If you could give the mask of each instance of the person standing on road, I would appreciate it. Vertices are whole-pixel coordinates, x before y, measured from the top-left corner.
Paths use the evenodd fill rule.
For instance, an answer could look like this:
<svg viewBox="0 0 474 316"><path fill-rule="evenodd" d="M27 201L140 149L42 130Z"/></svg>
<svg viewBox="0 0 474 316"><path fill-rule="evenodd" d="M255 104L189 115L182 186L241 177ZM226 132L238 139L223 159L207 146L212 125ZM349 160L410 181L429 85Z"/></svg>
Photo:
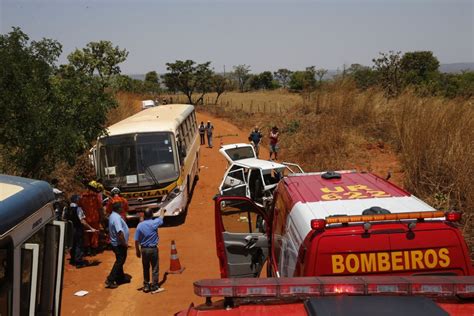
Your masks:
<svg viewBox="0 0 474 316"><path fill-rule="evenodd" d="M206 127L206 133L207 135L209 149L213 147L212 142L213 130L214 128L210 121L208 121Z"/></svg>
<svg viewBox="0 0 474 316"><path fill-rule="evenodd" d="M126 199L120 195L121 192L119 188L115 187L111 190L111 198L107 201L106 208L106 214L109 215L112 213L112 208L114 203L121 203L122 207L122 210L120 214L122 218L126 221L126 213L127 215L129 209L129 205L127 199Z"/></svg>
<svg viewBox="0 0 474 316"><path fill-rule="evenodd" d="M259 157L259 144L263 136L258 127L259 126L255 126L255 127L252 131L249 136L249 140L250 140L255 150L257 158Z"/></svg>
<svg viewBox="0 0 474 316"><path fill-rule="evenodd" d="M87 191L82 194L79 201L79 205L83 210L90 226L94 227L94 232L85 232L84 237L84 245L87 250L88 254L93 255L97 253L99 245L99 233L101 219L103 215L102 213L103 211L102 201L99 200L98 191L95 187L95 181L92 181L87 184Z"/></svg>
<svg viewBox="0 0 474 316"><path fill-rule="evenodd" d="M199 127L200 143L201 145L205 145L205 134L206 128L203 121L202 121Z"/></svg>
<svg viewBox="0 0 474 316"><path fill-rule="evenodd" d="M272 159L272 155L273 153L276 161L278 159L277 155L279 150L278 142L279 138L279 132L278 127L274 126L275 127L272 127L270 134L270 160Z"/></svg>
<svg viewBox="0 0 474 316"><path fill-rule="evenodd" d="M71 202L65 219L72 222L74 231L73 236L73 242L70 254L70 264L76 266L76 268L81 268L86 266L90 263L83 259L84 252L83 249L83 243L84 227L93 232L96 230L88 224L86 217L82 208L77 205L80 199L79 195L73 195L71 198Z"/></svg>
<svg viewBox="0 0 474 316"><path fill-rule="evenodd" d="M120 215L122 205L119 203L114 203L112 209L113 211L109 218L109 230L111 246L116 258L115 262L110 273L105 282L105 288L117 288L119 284L128 283L130 282L131 277L124 274L123 267L125 263L127 256L128 241L129 235L129 230L127 225Z"/></svg>
<svg viewBox="0 0 474 316"><path fill-rule="evenodd" d="M163 208L160 212L160 217L153 219L153 209L147 208L144 213L144 221L138 224L135 233L135 241L136 255L138 258L142 257L143 273L144 282L143 291L146 293L152 291L156 291L160 289L158 284L159 270L159 256L158 241L159 243L158 227L163 224L164 213ZM152 283L150 286L150 266L152 270Z"/></svg>

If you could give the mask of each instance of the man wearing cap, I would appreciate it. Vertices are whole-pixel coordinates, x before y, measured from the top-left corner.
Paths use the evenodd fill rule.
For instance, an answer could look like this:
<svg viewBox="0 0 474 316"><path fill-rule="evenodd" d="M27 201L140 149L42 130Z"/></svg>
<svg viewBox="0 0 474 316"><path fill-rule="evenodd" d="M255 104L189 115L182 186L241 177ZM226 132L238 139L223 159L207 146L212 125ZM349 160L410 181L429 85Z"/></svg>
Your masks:
<svg viewBox="0 0 474 316"><path fill-rule="evenodd" d="M111 246L116 258L115 262L110 273L105 282L105 288L117 288L119 284L125 283L129 283L131 278L124 274L123 267L125 263L127 256L128 241L129 235L129 230L127 225L120 215L121 209L121 203L114 203L112 207L112 212L109 218L109 230Z"/></svg>
<svg viewBox="0 0 474 316"><path fill-rule="evenodd" d="M136 256L142 259L144 282L143 291L146 293L152 291L157 291L160 289L158 284L159 268L159 257L158 244L159 240L158 231L158 227L163 224L164 213L163 208L160 212L160 216L153 220L153 211L149 208L147 208L144 213L144 220L140 223L138 225L135 232L135 240ZM150 286L150 266L152 269L152 283Z"/></svg>

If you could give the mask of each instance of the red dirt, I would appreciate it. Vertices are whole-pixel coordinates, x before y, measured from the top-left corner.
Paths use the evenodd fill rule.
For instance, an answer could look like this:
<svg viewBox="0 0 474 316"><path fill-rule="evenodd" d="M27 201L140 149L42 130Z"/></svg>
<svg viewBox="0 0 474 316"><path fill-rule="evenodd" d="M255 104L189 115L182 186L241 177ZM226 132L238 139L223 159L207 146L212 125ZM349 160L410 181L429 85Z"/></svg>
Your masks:
<svg viewBox="0 0 474 316"><path fill-rule="evenodd" d="M166 290L161 293L152 295L136 290L141 287L143 282L141 260L135 256L133 234L135 229L131 229L128 255L124 270L133 277L131 284L122 285L113 290L104 288L104 282L114 262L114 255L110 250L91 258L102 262L98 265L78 270L68 264L65 265L62 311L64 315L97 315L139 315L152 313L158 315L171 315L188 307L191 302L201 304L205 300L193 294L193 282L200 279L220 277L218 261L215 248L214 225L214 209L212 197L217 193L217 189L227 165L226 161L218 152L220 143L247 142L248 131L243 132L231 124L202 113L198 113L198 122L211 120L215 128L214 149L201 146L200 173L200 180L197 182L184 224L172 227L163 227L159 229L160 241L160 281L170 264L170 243L173 238L176 242L177 250L181 265L185 267L184 273L175 275L169 274L163 286ZM90 293L83 297L75 297L74 293L80 290L86 290ZM262 148L263 159L268 157L268 151Z"/></svg>

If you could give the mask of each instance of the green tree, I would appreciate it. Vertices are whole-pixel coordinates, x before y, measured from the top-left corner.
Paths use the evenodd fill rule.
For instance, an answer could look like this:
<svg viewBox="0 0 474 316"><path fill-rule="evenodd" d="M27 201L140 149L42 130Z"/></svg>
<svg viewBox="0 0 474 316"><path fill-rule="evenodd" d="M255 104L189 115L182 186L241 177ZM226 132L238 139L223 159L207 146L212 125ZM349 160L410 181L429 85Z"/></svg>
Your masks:
<svg viewBox="0 0 474 316"><path fill-rule="evenodd" d="M439 60L435 57L431 51L417 51L415 52L408 52L404 54L400 61L400 67L403 74L405 84L410 85L417 85L430 80L437 74L439 66Z"/></svg>
<svg viewBox="0 0 474 316"><path fill-rule="evenodd" d="M247 81L246 84L247 89L243 89L246 90L258 90L261 88L260 79L260 78L258 74L254 75L255 74L250 74L250 76Z"/></svg>
<svg viewBox="0 0 474 316"><path fill-rule="evenodd" d="M235 76L238 83L240 93L245 91L245 86L247 82L250 78L251 77L250 72L250 66L243 64L241 65L233 66L234 72L234 76Z"/></svg>
<svg viewBox="0 0 474 316"><path fill-rule="evenodd" d="M274 77L283 88L288 88L288 85L291 77L292 71L288 70L289 69L281 68L283 69L279 69L275 72L274 73Z"/></svg>
<svg viewBox="0 0 474 316"><path fill-rule="evenodd" d="M376 72L369 67L358 64L352 64L347 70L347 74L352 77L355 82L357 87L362 90L365 90L372 86L377 85L377 76Z"/></svg>
<svg viewBox="0 0 474 316"><path fill-rule="evenodd" d="M379 53L379 58L373 58L374 68L378 75L379 83L383 89L386 97L390 98L398 96L402 90L403 87L402 82L401 59L401 52L396 52L390 51L387 53Z"/></svg>
<svg viewBox="0 0 474 316"><path fill-rule="evenodd" d="M270 90L274 88L273 76L271 72L269 71L265 71L259 74L260 87L261 89Z"/></svg>
<svg viewBox="0 0 474 316"><path fill-rule="evenodd" d="M320 86L322 83L323 78L328 72L328 70L326 69L321 68L316 70L315 69L315 74L318 79L318 82Z"/></svg>
<svg viewBox="0 0 474 316"><path fill-rule="evenodd" d="M164 81L169 90L174 91L181 91L187 96L190 104L198 104L203 101L204 95L212 89L213 70L210 69L210 62L206 62L201 64L197 64L191 60L182 61L178 60L174 63L166 63L168 72L164 76ZM197 99L193 101L192 97L193 93L198 93L200 94Z"/></svg>
<svg viewBox="0 0 474 316"><path fill-rule="evenodd" d="M57 41L46 39L30 42L29 37L18 28L14 28L12 32L0 36L0 114L0 171L30 177L39 178L46 177L58 162L65 161L73 163L77 154L83 152L89 145L103 130L106 118L107 110L115 104L111 96L105 93L100 78L86 75L71 65L56 66L56 62L61 52L62 47Z"/></svg>
<svg viewBox="0 0 474 316"><path fill-rule="evenodd" d="M260 89L269 90L274 89L276 85L274 81L272 73L269 71L265 71L257 75L253 75L248 79L248 83L249 87L253 90L262 90Z"/></svg>
<svg viewBox="0 0 474 316"><path fill-rule="evenodd" d="M212 85L213 89L217 94L216 98L214 103L217 104L219 97L226 91L231 87L230 80L224 76L219 74L214 74L212 78Z"/></svg>
<svg viewBox="0 0 474 316"><path fill-rule="evenodd" d="M158 84L159 82L159 77L156 71L151 71L147 73L146 72L145 78L145 82L149 82L151 83Z"/></svg>
<svg viewBox="0 0 474 316"><path fill-rule="evenodd" d="M120 49L118 46L114 46L110 41L100 41L98 42L91 42L87 44L85 48L77 49L68 56L69 63L78 71L80 71L90 76L96 74L100 79L101 84L104 88L109 86L111 77L121 73L119 64L125 61L128 55L128 51Z"/></svg>
<svg viewBox="0 0 474 316"><path fill-rule="evenodd" d="M289 84L289 88L292 90L299 91L307 90L306 91L314 89L316 85L316 78L315 80L316 71L314 66L306 67L305 71L296 71L292 73Z"/></svg>

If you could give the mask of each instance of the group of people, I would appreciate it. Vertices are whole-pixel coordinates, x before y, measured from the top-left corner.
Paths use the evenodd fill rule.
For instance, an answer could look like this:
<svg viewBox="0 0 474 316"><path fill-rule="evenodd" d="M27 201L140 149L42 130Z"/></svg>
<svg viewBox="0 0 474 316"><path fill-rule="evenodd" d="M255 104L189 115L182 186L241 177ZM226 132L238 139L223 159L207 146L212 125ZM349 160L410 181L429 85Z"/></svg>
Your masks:
<svg viewBox="0 0 474 316"><path fill-rule="evenodd" d="M202 120L199 126L200 144L203 145L205 145L205 135L207 136L208 146L210 148L214 147L213 146L213 133L214 127L210 121L207 121L207 123L205 126L203 121Z"/></svg>
<svg viewBox="0 0 474 316"><path fill-rule="evenodd" d="M269 159L272 160L272 156L273 156L276 161L278 158L279 144L278 146L279 136L279 131L278 127L274 126L273 126L270 132L269 137L270 147L269 145L270 155ZM258 126L255 126L255 127L251 132L248 138L248 139L254 147L257 158L259 157L259 149L261 140L263 137L263 135L260 130Z"/></svg>
<svg viewBox="0 0 474 316"><path fill-rule="evenodd" d="M102 185L94 180L87 183L85 192L80 195L72 195L70 206L64 210L63 219L72 223L74 229L72 246L70 252L70 264L78 268L89 266L90 262L83 258L87 255L95 255L99 249L99 233L103 232L105 236L104 241L106 247L110 247L115 255L115 262L105 281L105 288L116 288L121 284L130 282L131 276L124 273L123 267L127 258L129 230L126 220L126 214L128 210L128 201L121 196L120 188L112 188L110 197L104 198ZM159 260L158 249L158 227L163 224L164 213L162 211L159 217L153 220L153 212L150 208L144 211L144 220L138 224L135 233L135 240L136 256L142 259L144 284L142 291L146 292L163 290L158 285ZM152 278L150 283L150 268L152 272Z"/></svg>

